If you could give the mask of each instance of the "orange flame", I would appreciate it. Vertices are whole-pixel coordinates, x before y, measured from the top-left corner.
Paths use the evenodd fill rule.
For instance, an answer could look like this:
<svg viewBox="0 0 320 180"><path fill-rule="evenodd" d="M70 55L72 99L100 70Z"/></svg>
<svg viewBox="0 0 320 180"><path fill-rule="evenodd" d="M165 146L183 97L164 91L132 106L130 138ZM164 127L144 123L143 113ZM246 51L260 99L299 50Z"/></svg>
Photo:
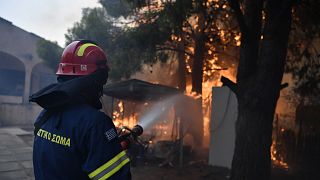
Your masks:
<svg viewBox="0 0 320 180"><path fill-rule="evenodd" d="M289 167L288 163L286 163L282 155L279 153L278 152L276 148L276 142L274 141L273 140L272 145L270 149L271 158L273 165L287 170L289 169Z"/></svg>

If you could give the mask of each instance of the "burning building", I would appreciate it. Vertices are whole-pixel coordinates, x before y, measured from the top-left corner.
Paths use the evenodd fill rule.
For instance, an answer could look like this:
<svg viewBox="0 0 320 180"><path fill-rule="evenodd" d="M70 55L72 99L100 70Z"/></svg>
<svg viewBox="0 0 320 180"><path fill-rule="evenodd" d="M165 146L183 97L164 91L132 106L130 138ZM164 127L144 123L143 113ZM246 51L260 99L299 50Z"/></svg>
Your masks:
<svg viewBox="0 0 320 180"><path fill-rule="evenodd" d="M198 135L198 132L202 130L202 121L196 117L197 112L195 107L191 107L193 99L183 95L182 92L175 88L146 82L139 80L134 79L126 81L112 84L105 87L104 92L107 95L118 100L111 100L111 106L107 110L113 118L115 125L121 126L123 125L131 127L138 123L146 129L146 133L152 136L157 136L159 140L160 138L176 140L179 132L178 127L179 123L184 122L186 131L190 132L193 135L197 142L201 142L202 137ZM198 121L201 123L196 123Z"/></svg>

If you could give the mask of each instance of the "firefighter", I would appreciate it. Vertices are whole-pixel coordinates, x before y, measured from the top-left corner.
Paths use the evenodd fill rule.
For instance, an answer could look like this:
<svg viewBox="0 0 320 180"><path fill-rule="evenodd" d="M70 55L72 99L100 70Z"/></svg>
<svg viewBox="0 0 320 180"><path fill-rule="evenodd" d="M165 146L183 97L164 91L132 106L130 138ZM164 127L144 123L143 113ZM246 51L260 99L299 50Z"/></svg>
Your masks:
<svg viewBox="0 0 320 180"><path fill-rule="evenodd" d="M106 56L102 49L94 42L85 40L71 42L63 51L61 60L56 74L58 82L47 87L30 96L30 101L35 102L44 109L35 121L35 132L33 158L34 171L36 180L54 180L113 179L126 180L131 178L129 159L125 152L121 148L115 127L110 117L99 111L102 107L99 100L102 95L103 86L106 82L108 77L108 69Z"/></svg>

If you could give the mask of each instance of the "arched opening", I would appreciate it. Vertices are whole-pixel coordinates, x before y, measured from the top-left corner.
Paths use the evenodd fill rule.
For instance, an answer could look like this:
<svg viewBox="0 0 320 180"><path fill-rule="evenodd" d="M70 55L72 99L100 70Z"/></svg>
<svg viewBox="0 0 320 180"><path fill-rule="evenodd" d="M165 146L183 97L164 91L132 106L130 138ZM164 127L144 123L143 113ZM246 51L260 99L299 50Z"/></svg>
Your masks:
<svg viewBox="0 0 320 180"><path fill-rule="evenodd" d="M3 52L0 51L0 95L3 96L23 96L24 91L25 79L25 67L23 63L17 58L7 53Z"/></svg>
<svg viewBox="0 0 320 180"><path fill-rule="evenodd" d="M36 65L35 65L32 70L31 81L31 86L30 93L32 94L45 87L48 86L48 85L56 82L56 77L52 69L51 69L44 65L44 63L40 63Z"/></svg>

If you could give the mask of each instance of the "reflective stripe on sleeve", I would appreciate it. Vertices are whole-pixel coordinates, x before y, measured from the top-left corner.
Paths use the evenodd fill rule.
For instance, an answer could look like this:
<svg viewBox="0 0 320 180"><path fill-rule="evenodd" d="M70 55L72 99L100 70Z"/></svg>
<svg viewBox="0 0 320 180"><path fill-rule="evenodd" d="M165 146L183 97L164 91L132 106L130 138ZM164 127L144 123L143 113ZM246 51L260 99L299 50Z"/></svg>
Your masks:
<svg viewBox="0 0 320 180"><path fill-rule="evenodd" d="M83 56L84 52L87 47L94 46L98 46L96 45L91 43L88 43L81 45L78 51L77 52L77 56Z"/></svg>
<svg viewBox="0 0 320 180"><path fill-rule="evenodd" d="M125 152L124 150L117 155L106 163L98 168L94 171L89 174L89 178L93 179L94 180L103 180L107 179L114 174L119 170L126 164L130 161Z"/></svg>

